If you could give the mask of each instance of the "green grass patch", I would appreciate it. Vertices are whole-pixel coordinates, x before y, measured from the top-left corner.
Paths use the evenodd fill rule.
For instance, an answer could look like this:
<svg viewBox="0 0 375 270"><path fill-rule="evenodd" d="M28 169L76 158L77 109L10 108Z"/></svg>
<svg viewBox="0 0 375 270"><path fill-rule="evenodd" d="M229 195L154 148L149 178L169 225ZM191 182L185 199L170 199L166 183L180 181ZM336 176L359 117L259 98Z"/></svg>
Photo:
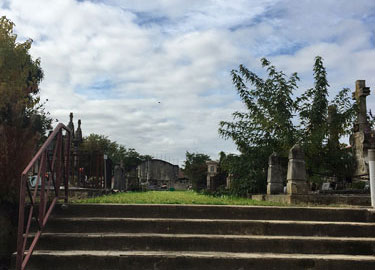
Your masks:
<svg viewBox="0 0 375 270"><path fill-rule="evenodd" d="M114 194L91 198L76 200L72 202L77 203L104 203L139 204L191 204L214 205L257 205L276 206L280 206L283 204L264 201L257 201L245 198L241 198L229 196L220 196L220 197L201 194L193 191L148 191L146 192L127 192Z"/></svg>

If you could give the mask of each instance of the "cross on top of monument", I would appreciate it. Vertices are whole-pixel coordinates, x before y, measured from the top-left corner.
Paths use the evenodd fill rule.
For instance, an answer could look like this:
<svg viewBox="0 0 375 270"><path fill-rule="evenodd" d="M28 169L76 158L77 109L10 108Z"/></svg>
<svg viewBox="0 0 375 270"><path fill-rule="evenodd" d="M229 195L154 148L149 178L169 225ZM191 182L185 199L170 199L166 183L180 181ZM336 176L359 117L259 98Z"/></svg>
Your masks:
<svg viewBox="0 0 375 270"><path fill-rule="evenodd" d="M365 97L369 95L370 93L370 88L365 86L365 80L357 80L356 83L356 90L352 94L353 99L357 100L357 102L359 102L361 97Z"/></svg>
<svg viewBox="0 0 375 270"><path fill-rule="evenodd" d="M353 99L355 99L358 107L357 118L356 124L355 125L355 129L356 131L367 132L369 129L369 127L367 119L367 113L366 98L370 93L370 88L365 86L365 80L357 80L356 83L356 89L354 93L353 91Z"/></svg>

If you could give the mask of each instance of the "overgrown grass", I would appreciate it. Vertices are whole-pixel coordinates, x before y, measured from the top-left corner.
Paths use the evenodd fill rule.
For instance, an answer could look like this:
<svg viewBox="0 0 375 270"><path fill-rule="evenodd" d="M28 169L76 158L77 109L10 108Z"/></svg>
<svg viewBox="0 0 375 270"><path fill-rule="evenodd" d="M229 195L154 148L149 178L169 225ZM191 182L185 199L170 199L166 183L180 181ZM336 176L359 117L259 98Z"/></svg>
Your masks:
<svg viewBox="0 0 375 270"><path fill-rule="evenodd" d="M276 206L280 206L283 204L264 201L257 201L249 199L227 196L216 197L202 194L192 191L149 191L147 192L132 192L120 193L85 199L75 200L74 203L111 203L134 204L192 204L215 205L257 205Z"/></svg>

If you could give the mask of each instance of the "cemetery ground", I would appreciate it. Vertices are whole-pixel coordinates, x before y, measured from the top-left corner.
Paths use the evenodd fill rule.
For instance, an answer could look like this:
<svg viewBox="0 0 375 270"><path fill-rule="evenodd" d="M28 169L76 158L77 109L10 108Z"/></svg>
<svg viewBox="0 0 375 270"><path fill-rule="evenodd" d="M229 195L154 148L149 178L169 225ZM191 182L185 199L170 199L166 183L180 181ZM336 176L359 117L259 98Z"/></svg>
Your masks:
<svg viewBox="0 0 375 270"><path fill-rule="evenodd" d="M73 199L72 202L77 203L108 203L131 204L189 204L212 205L251 205L274 206L281 206L285 204L275 202L259 201L250 199L224 195L218 196L214 196L196 192L194 191L147 191L143 192L124 192L113 194L89 198L83 199Z"/></svg>
<svg viewBox="0 0 375 270"><path fill-rule="evenodd" d="M239 197L228 195L211 195L207 193L188 190L190 191L147 191L121 192L99 196L85 198L73 196L70 201L76 204L159 204L204 205L225 205L264 206L275 206L296 207L294 206L303 207L329 207L348 208L367 207L362 205L354 205L343 203L317 203L312 202L308 203L304 202L293 202L271 201Z"/></svg>

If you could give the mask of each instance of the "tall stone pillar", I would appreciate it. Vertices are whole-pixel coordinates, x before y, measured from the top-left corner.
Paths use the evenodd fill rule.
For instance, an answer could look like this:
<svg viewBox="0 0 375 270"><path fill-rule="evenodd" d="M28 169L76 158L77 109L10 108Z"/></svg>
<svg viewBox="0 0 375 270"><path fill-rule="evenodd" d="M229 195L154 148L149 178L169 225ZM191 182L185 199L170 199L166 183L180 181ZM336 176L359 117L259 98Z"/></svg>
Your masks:
<svg viewBox="0 0 375 270"><path fill-rule="evenodd" d="M309 188L306 178L306 170L304 158L304 154L303 150L299 144L295 144L291 149L289 153L289 157L287 176L287 193L292 195L295 194L308 194Z"/></svg>
<svg viewBox="0 0 375 270"><path fill-rule="evenodd" d="M273 152L269 157L269 163L267 179L267 194L278 194L283 193L283 182L281 172L280 161L279 157L276 152Z"/></svg>
<svg viewBox="0 0 375 270"><path fill-rule="evenodd" d="M207 169L207 190L213 190L215 189L214 176L216 176L218 172L218 162L210 160L208 161L206 161Z"/></svg>
<svg viewBox="0 0 375 270"><path fill-rule="evenodd" d="M365 80L356 80L356 89L353 93L353 99L355 100L358 107L357 118L356 122L354 126L354 133L350 137L350 144L351 144L355 161L355 168L353 176L358 177L367 177L369 172L368 165L366 161L369 149L373 143L374 131L371 131L367 119L367 113L366 98L370 93L370 88L365 86Z"/></svg>

